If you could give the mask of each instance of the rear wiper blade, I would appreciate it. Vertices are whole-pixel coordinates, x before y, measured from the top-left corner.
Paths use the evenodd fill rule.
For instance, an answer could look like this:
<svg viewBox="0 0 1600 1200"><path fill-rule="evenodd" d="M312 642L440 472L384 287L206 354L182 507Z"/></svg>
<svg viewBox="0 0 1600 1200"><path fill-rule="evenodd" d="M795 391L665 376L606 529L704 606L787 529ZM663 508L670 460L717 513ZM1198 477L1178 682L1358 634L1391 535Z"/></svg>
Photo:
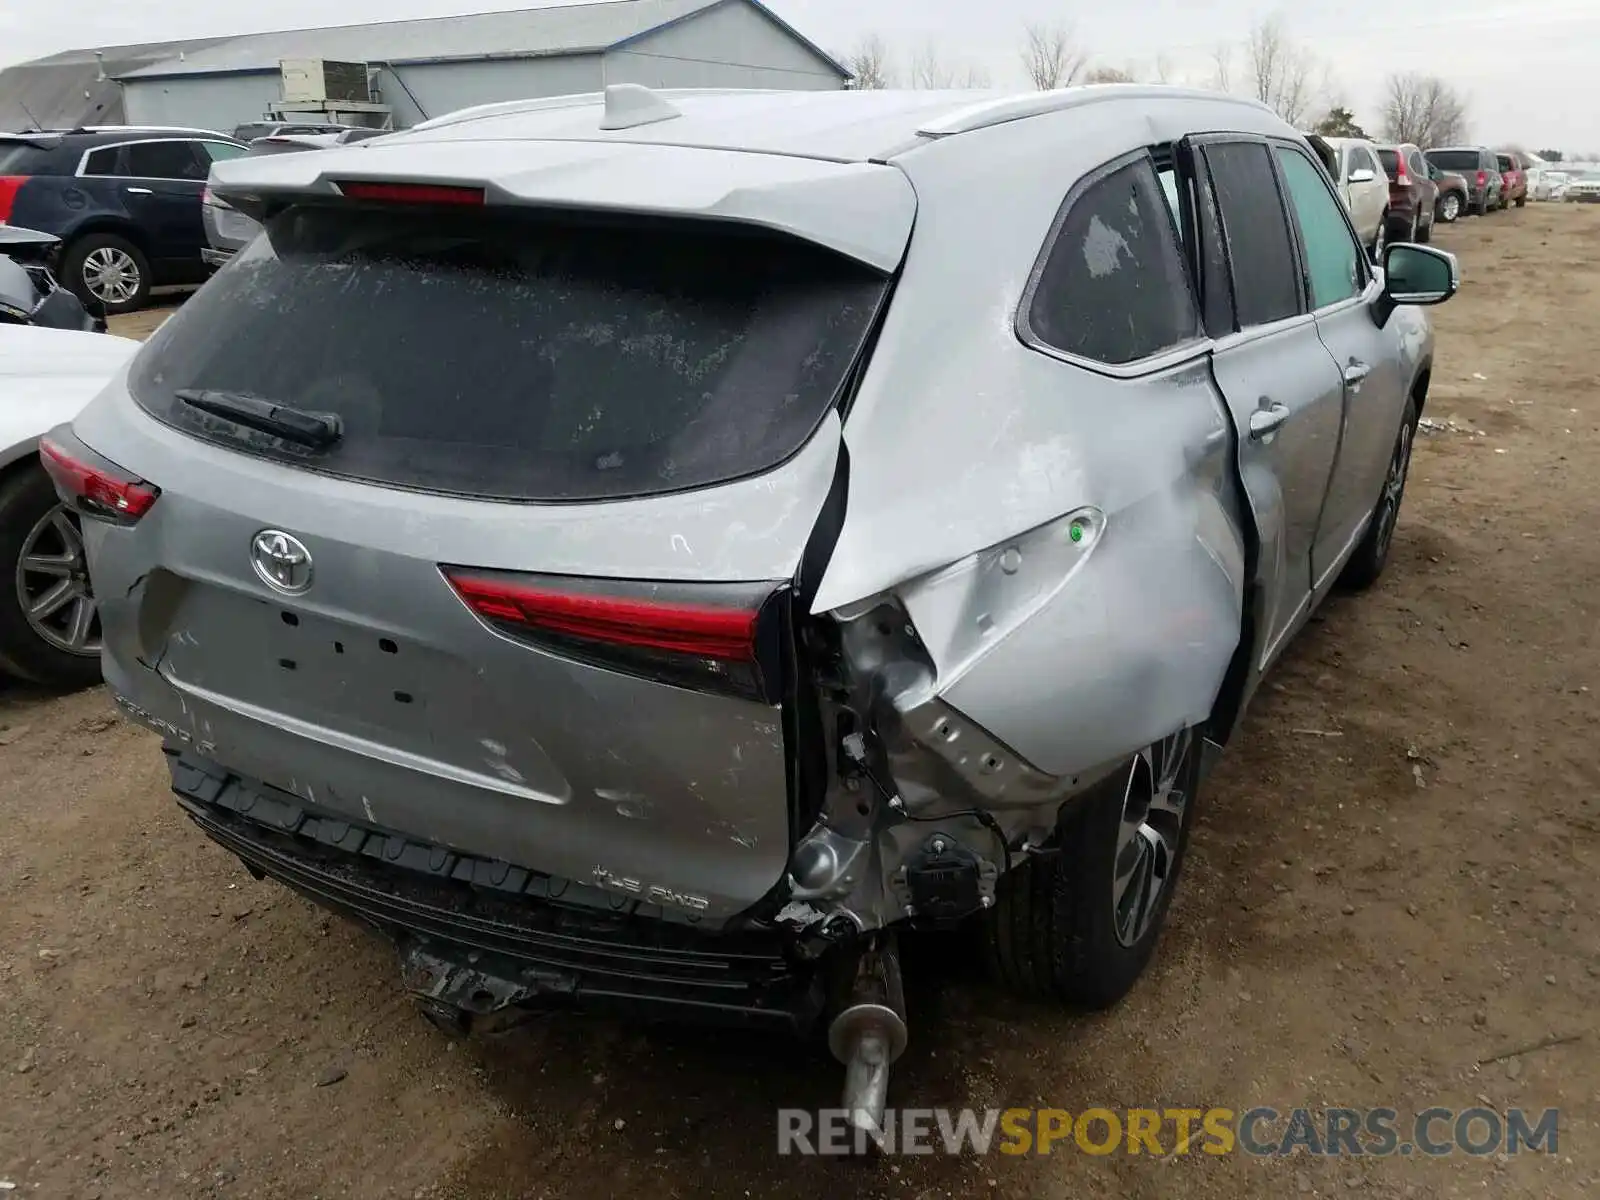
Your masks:
<svg viewBox="0 0 1600 1200"><path fill-rule="evenodd" d="M334 445L342 438L341 420L334 414L308 412L243 393L204 389L177 389L174 394L178 400L193 408L255 430L312 448L321 449Z"/></svg>

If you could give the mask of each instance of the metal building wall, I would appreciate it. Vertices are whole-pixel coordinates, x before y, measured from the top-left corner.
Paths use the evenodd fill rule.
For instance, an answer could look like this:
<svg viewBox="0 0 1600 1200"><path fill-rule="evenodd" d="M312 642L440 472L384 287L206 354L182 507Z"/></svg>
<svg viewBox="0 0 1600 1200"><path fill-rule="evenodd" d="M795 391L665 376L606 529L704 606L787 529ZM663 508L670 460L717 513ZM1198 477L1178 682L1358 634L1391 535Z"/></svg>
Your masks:
<svg viewBox="0 0 1600 1200"><path fill-rule="evenodd" d="M392 107L397 128L408 127L423 119L417 104L428 118L470 106L509 100L597 91L601 88L601 61L599 55L565 55L542 58L489 60L402 65L380 69L375 85L381 90L383 102Z"/></svg>
<svg viewBox="0 0 1600 1200"><path fill-rule="evenodd" d="M744 4L726 4L642 36L605 54L605 83L636 83L652 87L739 87L812 90L841 89L845 83L837 70L756 9Z"/></svg>
<svg viewBox="0 0 1600 1200"><path fill-rule="evenodd" d="M127 123L137 125L164 125L194 127L229 132L239 124L262 119L269 103L282 98L278 72L253 72L211 76L196 75L166 79L127 80L123 84L123 100Z"/></svg>

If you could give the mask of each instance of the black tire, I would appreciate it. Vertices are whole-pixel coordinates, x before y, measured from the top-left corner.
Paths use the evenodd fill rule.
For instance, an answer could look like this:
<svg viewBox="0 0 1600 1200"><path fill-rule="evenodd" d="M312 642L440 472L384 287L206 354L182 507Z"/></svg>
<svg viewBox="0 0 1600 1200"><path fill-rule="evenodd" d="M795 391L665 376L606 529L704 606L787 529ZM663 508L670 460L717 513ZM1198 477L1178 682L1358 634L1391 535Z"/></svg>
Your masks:
<svg viewBox="0 0 1600 1200"><path fill-rule="evenodd" d="M18 580L21 556L35 527L59 506L59 499L50 480L39 465L32 463L0 480L0 563L4 563L0 577L0 668L21 678L53 688L75 691L101 682L100 654L76 654L52 645L33 628L23 610Z"/></svg>
<svg viewBox="0 0 1600 1200"><path fill-rule="evenodd" d="M991 970L1006 987L1022 995L1082 1009L1105 1009L1127 994L1150 961L1177 884L1197 800L1200 760L1199 731L1186 730L1133 757L1127 765L1074 801L1060 821L1056 849L1028 858L999 880L996 906L987 914L984 937ZM1168 776L1175 792L1184 796L1180 817L1166 821L1170 843L1160 889L1152 905L1140 904L1142 930L1129 940L1119 933L1119 907L1114 889L1126 795ZM1148 850L1149 840L1134 834L1123 857L1138 845ZM1171 816L1167 810L1152 810L1152 815Z"/></svg>
<svg viewBox="0 0 1600 1200"><path fill-rule="evenodd" d="M63 282L92 312L98 304L108 316L135 311L147 304L152 284L151 268L145 255L134 243L120 236L105 232L91 232L75 240L64 253L61 266ZM124 257L137 277L131 294L124 298L108 300L96 295L84 273L91 255L105 253Z"/></svg>
<svg viewBox="0 0 1600 1200"><path fill-rule="evenodd" d="M1527 196L1523 196L1516 199L1515 203L1516 207L1521 208L1525 207L1527 200Z"/></svg>
<svg viewBox="0 0 1600 1200"><path fill-rule="evenodd" d="M1419 223L1414 240L1418 244L1426 244L1430 242L1435 224L1431 215L1428 221L1425 225Z"/></svg>
<svg viewBox="0 0 1600 1200"><path fill-rule="evenodd" d="M1376 582L1385 568L1405 488L1418 418L1415 398L1408 398L1383 488L1376 502L1366 533L1341 572L1338 585L1348 590L1356 591L1368 588Z"/></svg>

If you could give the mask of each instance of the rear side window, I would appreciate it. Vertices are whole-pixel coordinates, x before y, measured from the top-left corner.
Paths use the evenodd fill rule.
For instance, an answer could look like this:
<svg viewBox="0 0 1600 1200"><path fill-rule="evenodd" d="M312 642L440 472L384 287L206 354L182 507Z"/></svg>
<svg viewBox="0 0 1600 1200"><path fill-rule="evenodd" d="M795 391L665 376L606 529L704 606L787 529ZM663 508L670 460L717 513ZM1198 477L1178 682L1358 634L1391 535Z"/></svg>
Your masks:
<svg viewBox="0 0 1600 1200"><path fill-rule="evenodd" d="M1050 348L1108 364L1128 364L1199 337L1200 328L1168 200L1149 160L1142 158L1093 182L1069 203L1028 303L1027 331Z"/></svg>
<svg viewBox="0 0 1600 1200"><path fill-rule="evenodd" d="M657 494L708 486L771 469L803 446L839 395L888 289L883 275L806 242L722 225L576 223L526 213L300 207L283 212L152 339L131 380L136 399L149 413L191 434L241 450L334 474L403 487L503 500L570 501ZM313 453L199 413L176 394L187 389L245 396L339 417L343 437L331 448Z"/></svg>
<svg viewBox="0 0 1600 1200"><path fill-rule="evenodd" d="M1515 164L1512 158L1507 155L1497 155L1498 168L1503 172L1508 172L1515 169Z"/></svg>
<svg viewBox="0 0 1600 1200"><path fill-rule="evenodd" d="M1392 182L1398 174L1398 155L1396 151L1387 149L1381 149L1377 151L1378 158L1384 172Z"/></svg>
<svg viewBox="0 0 1600 1200"><path fill-rule="evenodd" d="M1241 328L1271 323L1301 312L1298 264L1267 147L1259 143L1234 142L1207 145L1205 152L1227 243L1232 272L1237 319Z"/></svg>
<svg viewBox="0 0 1600 1200"><path fill-rule="evenodd" d="M1410 150L1407 156L1408 168L1411 175L1417 179L1424 179L1428 177L1427 166L1422 154L1419 150Z"/></svg>
<svg viewBox="0 0 1600 1200"><path fill-rule="evenodd" d="M86 156L83 171L84 176L108 177L122 174L119 164L120 147L106 147L91 151Z"/></svg>

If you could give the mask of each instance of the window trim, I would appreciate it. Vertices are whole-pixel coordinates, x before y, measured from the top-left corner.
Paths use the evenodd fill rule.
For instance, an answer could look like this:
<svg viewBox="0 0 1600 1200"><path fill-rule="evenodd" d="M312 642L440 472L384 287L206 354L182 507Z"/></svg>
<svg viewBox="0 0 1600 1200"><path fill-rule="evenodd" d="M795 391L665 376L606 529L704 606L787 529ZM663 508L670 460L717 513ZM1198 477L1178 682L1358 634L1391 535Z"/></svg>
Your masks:
<svg viewBox="0 0 1600 1200"><path fill-rule="evenodd" d="M127 179L147 182L152 181L174 183L204 183L204 180L196 180L148 176L86 174L89 155L104 150L122 150L130 147L154 143L193 143L213 141L235 144L225 137L220 136L205 138L196 136L136 138L119 142L109 142L89 147L81 155L74 175L79 178L102 179Z"/></svg>
<svg viewBox="0 0 1600 1200"><path fill-rule="evenodd" d="M1014 333L1024 346L1048 357L1110 377L1128 379L1156 374L1189 362L1209 352L1212 341L1205 328L1181 232L1173 221L1171 211L1163 196L1159 208L1166 214L1168 227L1181 259L1197 333L1193 337L1140 359L1120 364L1109 363L1058 348L1040 338L1031 327L1031 307L1050 257L1070 212L1088 190L1124 168L1144 162L1155 176L1159 172L1149 146L1141 146L1117 156L1086 172L1072 185L1055 214L1019 300L1014 321Z"/></svg>
<svg viewBox="0 0 1600 1200"><path fill-rule="evenodd" d="M1337 206L1352 244L1356 248L1358 268L1362 274L1360 285L1352 295L1319 308L1313 307L1314 297L1311 284L1309 262L1298 212L1295 207L1276 151L1280 148L1296 153L1316 167L1315 159L1291 138L1268 137L1273 169L1288 218L1292 241L1301 279L1305 311L1311 315L1330 314L1346 306L1366 302L1374 277L1374 272L1365 248L1353 227L1352 215L1341 198L1324 184L1324 189ZM1317 175L1321 180L1324 172L1317 170Z"/></svg>

